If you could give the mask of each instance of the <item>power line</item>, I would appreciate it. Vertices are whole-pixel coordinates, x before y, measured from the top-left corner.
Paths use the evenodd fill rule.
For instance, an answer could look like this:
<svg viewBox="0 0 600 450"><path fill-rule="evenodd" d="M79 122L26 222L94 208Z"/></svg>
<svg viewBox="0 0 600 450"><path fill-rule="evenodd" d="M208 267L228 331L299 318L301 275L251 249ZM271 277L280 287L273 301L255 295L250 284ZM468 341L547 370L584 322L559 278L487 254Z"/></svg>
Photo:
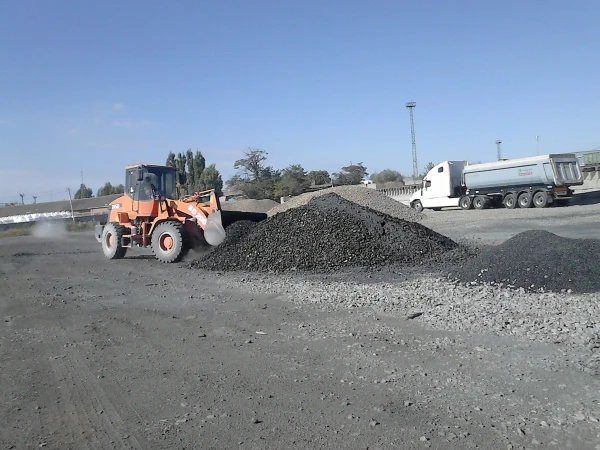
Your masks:
<svg viewBox="0 0 600 450"><path fill-rule="evenodd" d="M52 195L63 193L67 193L66 192L65 188L60 190L46 191L42 192L24 193L23 195L26 197L33 197L34 195L38 197L46 197ZM22 194L13 194L15 195L5 196L1 196L0 199L15 199L21 195Z"/></svg>

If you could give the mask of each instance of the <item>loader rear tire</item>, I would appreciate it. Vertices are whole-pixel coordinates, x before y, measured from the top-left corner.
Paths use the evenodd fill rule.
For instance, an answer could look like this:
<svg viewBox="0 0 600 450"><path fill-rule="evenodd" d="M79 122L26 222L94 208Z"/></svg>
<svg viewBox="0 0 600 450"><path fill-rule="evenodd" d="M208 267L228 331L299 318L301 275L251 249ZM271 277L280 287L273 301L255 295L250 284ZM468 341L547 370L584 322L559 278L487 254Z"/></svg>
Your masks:
<svg viewBox="0 0 600 450"><path fill-rule="evenodd" d="M178 262L184 254L184 235L183 226L180 222L170 221L160 223L153 231L151 246L156 258L163 263L169 263Z"/></svg>
<svg viewBox="0 0 600 450"><path fill-rule="evenodd" d="M104 255L107 259L122 259L125 255L127 251L127 247L123 247L122 242L122 238L125 231L125 227L114 222L110 222L105 225L102 233L101 242Z"/></svg>

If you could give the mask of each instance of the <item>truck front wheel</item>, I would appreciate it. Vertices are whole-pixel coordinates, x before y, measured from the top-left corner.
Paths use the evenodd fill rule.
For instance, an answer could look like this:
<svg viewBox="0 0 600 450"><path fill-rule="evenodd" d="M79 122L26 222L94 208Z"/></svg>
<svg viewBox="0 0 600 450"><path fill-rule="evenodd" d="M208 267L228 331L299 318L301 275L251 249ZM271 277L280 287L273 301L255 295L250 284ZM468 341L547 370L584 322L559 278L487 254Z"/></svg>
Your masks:
<svg viewBox="0 0 600 450"><path fill-rule="evenodd" d="M416 200L413 204L413 208L418 212L422 212L424 208L420 200Z"/></svg>

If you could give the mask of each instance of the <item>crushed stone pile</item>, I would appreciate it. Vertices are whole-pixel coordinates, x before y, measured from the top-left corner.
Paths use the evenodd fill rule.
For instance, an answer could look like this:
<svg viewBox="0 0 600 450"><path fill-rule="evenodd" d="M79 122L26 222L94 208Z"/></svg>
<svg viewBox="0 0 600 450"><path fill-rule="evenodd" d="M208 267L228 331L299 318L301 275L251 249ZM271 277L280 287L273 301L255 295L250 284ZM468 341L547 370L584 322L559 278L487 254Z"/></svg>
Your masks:
<svg viewBox="0 0 600 450"><path fill-rule="evenodd" d="M217 270L240 270L282 272L298 270L325 272L347 267L377 267L394 264L416 267L441 254L456 249L459 245L450 239L418 223L396 218L351 202L336 194L331 193L313 198L308 204L281 212L259 223L235 222L227 228L228 236L222 244L209 250L201 259L190 263L190 267Z"/></svg>
<svg viewBox="0 0 600 450"><path fill-rule="evenodd" d="M564 238L548 231L538 230L530 230L516 235L499 245L492 248L482 250L476 257L470 259L463 265L450 273L454 278L467 283L486 283L517 287L533 291L576 292L600 292L600 265L597 258L600 253L600 240Z"/></svg>
<svg viewBox="0 0 600 450"><path fill-rule="evenodd" d="M284 203L274 207L268 213L269 217L287 210L308 204L313 199L322 196L334 193L352 202L372 209L379 212L398 218L415 222L421 221L425 216L406 205L387 196L373 189L367 188L363 186L338 186L304 194L292 198Z"/></svg>
<svg viewBox="0 0 600 450"><path fill-rule="evenodd" d="M259 200L253 199L240 199L242 200L229 201L225 201L221 202L221 206L223 210L232 211L241 211L257 213L266 213L274 207L280 204L270 199L263 199Z"/></svg>

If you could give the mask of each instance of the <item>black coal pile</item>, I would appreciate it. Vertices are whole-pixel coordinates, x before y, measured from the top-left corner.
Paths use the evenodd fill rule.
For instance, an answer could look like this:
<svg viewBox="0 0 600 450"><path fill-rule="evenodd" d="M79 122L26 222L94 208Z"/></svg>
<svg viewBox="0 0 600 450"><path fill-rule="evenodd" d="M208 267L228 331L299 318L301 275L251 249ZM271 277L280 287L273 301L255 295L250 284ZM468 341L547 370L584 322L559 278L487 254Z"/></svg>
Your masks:
<svg viewBox="0 0 600 450"><path fill-rule="evenodd" d="M531 291L580 292L600 292L600 265L597 258L600 253L600 240L564 238L550 232L539 230L532 230L518 234L497 246L482 250L480 254L450 273L456 278L465 282L486 282L524 288Z"/></svg>
<svg viewBox="0 0 600 450"><path fill-rule="evenodd" d="M416 266L425 264L435 257L460 247L454 241L418 223L402 220L356 204L332 193L314 198L308 204L287 210L258 223L246 222L235 222L227 228L227 238L222 244L205 253L201 259L190 263L192 267L216 270L243 270L281 272L290 271L331 271L346 267L378 267L393 264Z"/></svg>

